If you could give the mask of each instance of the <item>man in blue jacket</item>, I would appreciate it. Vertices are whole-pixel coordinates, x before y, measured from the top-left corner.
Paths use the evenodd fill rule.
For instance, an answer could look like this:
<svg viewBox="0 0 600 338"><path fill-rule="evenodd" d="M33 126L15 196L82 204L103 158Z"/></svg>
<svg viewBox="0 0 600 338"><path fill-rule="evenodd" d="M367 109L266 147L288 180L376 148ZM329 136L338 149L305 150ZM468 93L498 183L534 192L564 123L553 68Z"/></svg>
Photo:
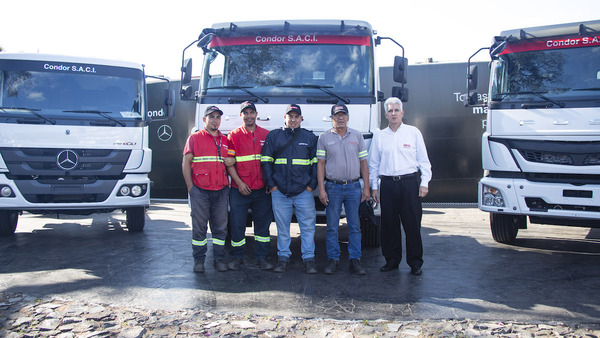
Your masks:
<svg viewBox="0 0 600 338"><path fill-rule="evenodd" d="M289 247L291 242L290 233L290 225L294 208L301 234L301 250L306 272L312 274L317 273L314 262L314 253L315 247L314 238L316 219L316 211L312 192L317 186L317 161L316 157L317 137L311 132L299 126L303 120L300 106L293 104L286 109L285 120L285 127L273 130L268 134L262 152L261 163L263 170L263 178L272 193L272 203L278 234L277 242L278 254L278 262L274 269L275 272L284 272L289 262L291 252Z"/></svg>

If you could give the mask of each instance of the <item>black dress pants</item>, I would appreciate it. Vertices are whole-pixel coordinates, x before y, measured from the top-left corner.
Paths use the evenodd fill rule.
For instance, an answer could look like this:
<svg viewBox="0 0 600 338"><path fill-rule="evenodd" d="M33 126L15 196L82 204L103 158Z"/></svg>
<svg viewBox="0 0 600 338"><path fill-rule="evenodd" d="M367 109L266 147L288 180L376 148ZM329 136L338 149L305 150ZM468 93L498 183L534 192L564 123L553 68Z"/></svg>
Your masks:
<svg viewBox="0 0 600 338"><path fill-rule="evenodd" d="M421 235L421 231L422 208L419 196L419 184L416 175L409 177L396 180L382 176L380 187L381 219L381 243L382 253L387 262L400 262L402 257L402 245L401 224L404 229L406 237L406 262L412 268L420 268L423 263L423 251Z"/></svg>

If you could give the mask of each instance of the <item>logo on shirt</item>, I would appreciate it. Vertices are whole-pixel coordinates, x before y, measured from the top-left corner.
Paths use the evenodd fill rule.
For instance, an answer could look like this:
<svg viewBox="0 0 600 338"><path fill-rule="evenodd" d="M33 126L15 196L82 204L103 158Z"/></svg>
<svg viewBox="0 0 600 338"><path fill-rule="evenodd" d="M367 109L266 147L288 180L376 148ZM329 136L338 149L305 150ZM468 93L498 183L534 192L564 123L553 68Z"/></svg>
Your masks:
<svg viewBox="0 0 600 338"><path fill-rule="evenodd" d="M403 147L407 149L410 149L411 147L411 145L409 144L404 144Z"/></svg>
<svg viewBox="0 0 600 338"><path fill-rule="evenodd" d="M297 144L300 146L308 146L308 144L303 142Z"/></svg>

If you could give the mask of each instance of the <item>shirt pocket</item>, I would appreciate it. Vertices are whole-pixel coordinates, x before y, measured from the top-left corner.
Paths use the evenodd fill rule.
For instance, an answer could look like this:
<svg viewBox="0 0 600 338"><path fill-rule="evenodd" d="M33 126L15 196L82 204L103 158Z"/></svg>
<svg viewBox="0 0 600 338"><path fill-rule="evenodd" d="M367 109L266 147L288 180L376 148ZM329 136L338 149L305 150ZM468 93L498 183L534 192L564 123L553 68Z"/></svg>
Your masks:
<svg viewBox="0 0 600 338"><path fill-rule="evenodd" d="M196 168L193 173L194 173L194 183L198 186L202 188L203 187L207 187L211 185L211 181L208 168L200 167L201 168Z"/></svg>

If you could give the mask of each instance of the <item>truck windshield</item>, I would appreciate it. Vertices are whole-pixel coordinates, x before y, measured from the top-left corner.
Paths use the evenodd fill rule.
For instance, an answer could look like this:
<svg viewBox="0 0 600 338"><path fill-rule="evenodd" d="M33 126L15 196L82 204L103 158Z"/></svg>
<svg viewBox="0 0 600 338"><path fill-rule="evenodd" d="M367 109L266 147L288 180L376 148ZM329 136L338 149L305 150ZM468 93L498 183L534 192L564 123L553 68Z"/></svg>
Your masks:
<svg viewBox="0 0 600 338"><path fill-rule="evenodd" d="M493 64L491 84L492 100L506 102L521 102L528 99L549 101L574 100L597 100L600 94L600 47L581 47L549 50L540 50L502 54Z"/></svg>
<svg viewBox="0 0 600 338"><path fill-rule="evenodd" d="M141 122L143 115L143 72L137 69L97 65L87 65L58 62L12 60L0 60L0 123L47 123L69 125L132 126Z"/></svg>
<svg viewBox="0 0 600 338"><path fill-rule="evenodd" d="M226 92L230 95L248 95L242 91L232 91L231 86L241 86L254 94L272 97L293 95L297 97L308 96L319 96L330 98L368 96L373 94L373 54L371 45L329 44L263 44L259 45L230 45L213 47L206 58L202 93L209 96L220 95Z"/></svg>

